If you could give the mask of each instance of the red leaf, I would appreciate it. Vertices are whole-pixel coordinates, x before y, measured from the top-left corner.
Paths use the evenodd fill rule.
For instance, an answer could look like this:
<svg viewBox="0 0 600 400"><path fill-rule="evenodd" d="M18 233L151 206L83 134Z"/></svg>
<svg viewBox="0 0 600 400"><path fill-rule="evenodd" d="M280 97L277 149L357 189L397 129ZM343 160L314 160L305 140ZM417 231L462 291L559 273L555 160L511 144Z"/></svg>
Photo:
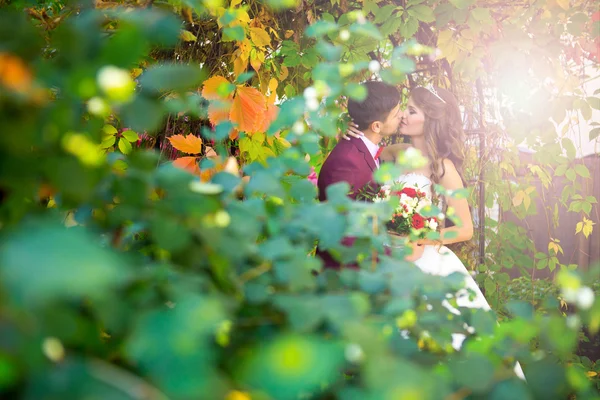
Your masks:
<svg viewBox="0 0 600 400"><path fill-rule="evenodd" d="M266 110L266 100L263 94L256 89L250 87L238 86L237 92L230 112L230 120L238 125L239 130L247 132L258 132L262 126L263 121Z"/></svg>
<svg viewBox="0 0 600 400"><path fill-rule="evenodd" d="M190 154L197 154L201 152L202 146L202 140L191 133L186 136L180 135L175 135L168 138L172 146L176 149L182 152Z"/></svg>

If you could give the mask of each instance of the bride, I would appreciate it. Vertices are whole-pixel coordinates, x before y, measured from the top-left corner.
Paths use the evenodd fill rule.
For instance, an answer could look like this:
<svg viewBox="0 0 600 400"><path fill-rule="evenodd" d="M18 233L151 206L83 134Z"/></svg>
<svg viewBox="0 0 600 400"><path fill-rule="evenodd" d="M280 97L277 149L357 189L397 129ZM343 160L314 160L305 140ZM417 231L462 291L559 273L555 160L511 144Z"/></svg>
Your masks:
<svg viewBox="0 0 600 400"><path fill-rule="evenodd" d="M429 274L444 276L457 272L464 274L466 287L476 294L473 298L466 288L457 294L457 304L462 307L490 310L490 306L475 281L459 258L444 245L470 240L473 234L472 218L467 200L449 197L438 198L434 190L433 184L441 185L447 192L464 188L464 180L461 175L464 159L464 136L461 115L456 99L448 90L431 86L412 89L400 126L399 133L410 138L410 144L396 144L385 147L380 156L381 161L394 161L398 154L410 147L418 149L429 161L425 167L401 176L398 181L404 184L421 188L434 203L444 202L448 209L453 209L456 216L461 223L456 226L441 228L439 241L421 240L413 244L413 253L406 260L414 262L420 269ZM461 334L453 334L453 347L458 350L466 337ZM346 135L356 137L363 135L352 123ZM515 367L516 375L525 378L518 362ZM446 302L445 306L453 313L460 313Z"/></svg>

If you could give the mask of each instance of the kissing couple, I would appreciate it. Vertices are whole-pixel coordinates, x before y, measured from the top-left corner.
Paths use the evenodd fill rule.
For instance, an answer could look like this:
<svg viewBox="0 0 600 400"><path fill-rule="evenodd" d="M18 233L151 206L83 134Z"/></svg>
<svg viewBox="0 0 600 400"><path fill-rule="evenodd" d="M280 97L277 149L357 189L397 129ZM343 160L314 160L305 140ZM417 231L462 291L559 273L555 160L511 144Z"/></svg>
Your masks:
<svg viewBox="0 0 600 400"><path fill-rule="evenodd" d="M318 179L319 201L327 201L326 190L328 186L340 182L347 182L351 189L349 197L356 200L365 190L369 191L378 186L373 183L373 173L383 162L393 162L410 148L419 150L427 161L423 167L399 176L393 181L409 187L416 188L441 209L452 209L461 224L439 228L440 239L436 241L424 239L409 244L412 248L412 254L406 258L427 274L445 276L457 272L464 276L465 286L476 295L471 297L467 289L463 289L456 294L457 306L490 310L489 304L475 281L459 258L444 245L470 240L473 234L473 223L467 199L449 197L435 193L434 184L439 185L447 192L464 188L464 180L461 175L464 159L464 134L461 113L456 99L452 93L446 89L433 87L417 87L412 90L405 109L401 110L399 90L382 82L370 81L362 84L368 93L363 101L348 100L348 112L352 120L349 129L328 156L321 169ZM326 268L340 269L345 267L356 268L356 265L341 265L329 252L318 249L317 253L323 260ZM410 142L380 147L379 143L385 138L398 133L410 138ZM460 348L465 338L463 334L452 334L453 348ZM461 313L446 302L445 306L456 315ZM518 362L514 370L519 376L524 377ZM344 238L344 246L352 246L352 238Z"/></svg>

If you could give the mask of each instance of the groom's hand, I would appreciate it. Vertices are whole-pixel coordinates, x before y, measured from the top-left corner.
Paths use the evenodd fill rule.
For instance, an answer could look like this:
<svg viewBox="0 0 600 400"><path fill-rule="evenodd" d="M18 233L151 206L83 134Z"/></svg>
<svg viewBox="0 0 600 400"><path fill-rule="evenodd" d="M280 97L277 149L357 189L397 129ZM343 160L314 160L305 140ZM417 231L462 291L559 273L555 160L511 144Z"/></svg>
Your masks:
<svg viewBox="0 0 600 400"><path fill-rule="evenodd" d="M423 254L424 250L424 245L416 243L411 243L410 246L412 249L412 254L405 256L405 260L410 262L414 262L418 260Z"/></svg>

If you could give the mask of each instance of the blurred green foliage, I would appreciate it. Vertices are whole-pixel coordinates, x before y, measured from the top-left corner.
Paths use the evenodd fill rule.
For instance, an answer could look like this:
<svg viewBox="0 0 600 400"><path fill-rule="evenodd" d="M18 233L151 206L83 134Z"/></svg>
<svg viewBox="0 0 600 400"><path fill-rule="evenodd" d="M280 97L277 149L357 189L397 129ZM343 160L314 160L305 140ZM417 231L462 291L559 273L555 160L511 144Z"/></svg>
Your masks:
<svg viewBox="0 0 600 400"><path fill-rule="evenodd" d="M247 163L243 171L252 177L246 185L235 171L220 170L207 182L162 160L157 152L137 147L132 134L115 133L133 149L105 152L106 122L154 135L166 115L208 106L194 91L213 71L194 63L165 63L147 68L135 82L127 70L178 43L182 23L167 6L139 9L103 9L88 2L43 5L57 19L52 30L38 29L22 10L31 4L15 2L0 13L0 382L0 390L8 398L43 399L364 399L502 399L597 398L589 360L570 364L582 324L595 334L600 327L600 303L593 298L570 319L563 316L557 299L547 298L543 313L534 313L530 302L514 301L506 305L511 317L498 326L494 313L462 308L458 317L441 305L461 288L461 276L439 277L423 274L413 265L402 261L403 248L381 257L375 269L370 255L388 241L383 224L392 212L387 205L349 202L345 183L330 187L328 203L317 203L315 187L305 179L311 168L304 154L319 154L322 137L335 135L340 110L339 95L360 96L346 81L369 71L365 54L396 28L395 24L362 24L352 12L308 27L305 38L314 42L312 53L281 49L287 66L301 65L315 82L326 82L327 94L316 111L305 107L300 85L282 89L289 95L266 136L281 132L292 145L266 162ZM387 49L394 61L382 74L387 81L398 82L415 67L406 55L416 50L414 40ZM361 270L323 271L320 261L311 256L316 240L345 259L362 259ZM430 9L413 0L399 29L410 37L422 21L433 21ZM589 276L565 270L559 285L581 295ZM343 24L355 36L342 47L331 43ZM452 332L469 336L461 352L451 349ZM208 2L186 4L203 16L219 4ZM338 240L350 234L360 237L352 250L340 246ZM512 371L516 359L526 368L527 384L516 377ZM470 3L450 1L456 14ZM403 166L390 166L384 173L399 174ZM342 51L351 55L340 64Z"/></svg>

